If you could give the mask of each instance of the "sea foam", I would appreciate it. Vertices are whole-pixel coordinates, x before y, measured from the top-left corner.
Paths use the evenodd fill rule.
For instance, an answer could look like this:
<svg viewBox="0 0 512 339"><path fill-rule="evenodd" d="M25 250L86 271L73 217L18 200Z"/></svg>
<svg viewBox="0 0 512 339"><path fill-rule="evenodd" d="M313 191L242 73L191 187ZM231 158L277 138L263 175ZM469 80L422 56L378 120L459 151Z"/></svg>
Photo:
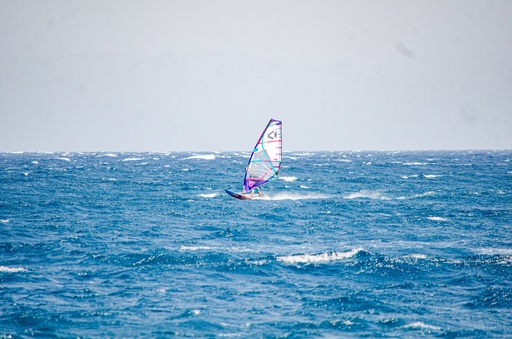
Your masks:
<svg viewBox="0 0 512 339"><path fill-rule="evenodd" d="M426 218L432 221L448 221L448 219L441 217L435 216L431 216L433 217L428 217Z"/></svg>
<svg viewBox="0 0 512 339"><path fill-rule="evenodd" d="M255 196L254 195L253 200L270 200L274 201L285 200L297 200L320 199L325 199L329 198L329 195L323 194L313 193L309 194L287 193L279 193L275 195L266 195L266 194L262 197Z"/></svg>
<svg viewBox="0 0 512 339"><path fill-rule="evenodd" d="M320 264L338 261L348 259L353 257L363 250L361 248L357 248L346 252L326 252L318 254L302 254L286 256L280 256L276 258L277 261L282 262L288 264L295 264L299 263L304 264Z"/></svg>
<svg viewBox="0 0 512 339"><path fill-rule="evenodd" d="M20 267L14 267L0 266L0 272L9 273L13 273L24 272L28 271L24 268Z"/></svg>
<svg viewBox="0 0 512 339"><path fill-rule="evenodd" d="M193 155L184 159L185 160L193 159L208 160L214 160L216 158L215 154L207 154L205 155Z"/></svg>
<svg viewBox="0 0 512 339"><path fill-rule="evenodd" d="M278 179L281 180L288 182L293 182L297 180L297 177L291 176L283 176L278 178Z"/></svg>
<svg viewBox="0 0 512 339"><path fill-rule="evenodd" d="M422 330L440 330L440 327L429 325L419 321L418 322L414 322L403 326L401 328L405 329Z"/></svg>
<svg viewBox="0 0 512 339"><path fill-rule="evenodd" d="M361 191L348 194L344 196L344 198L349 199L353 199L364 198L368 199L385 200L392 200L391 198L386 196L379 191L378 191L361 190Z"/></svg>
<svg viewBox="0 0 512 339"><path fill-rule="evenodd" d="M203 194L199 194L200 197L207 198L213 198L219 195L218 193L205 193Z"/></svg>

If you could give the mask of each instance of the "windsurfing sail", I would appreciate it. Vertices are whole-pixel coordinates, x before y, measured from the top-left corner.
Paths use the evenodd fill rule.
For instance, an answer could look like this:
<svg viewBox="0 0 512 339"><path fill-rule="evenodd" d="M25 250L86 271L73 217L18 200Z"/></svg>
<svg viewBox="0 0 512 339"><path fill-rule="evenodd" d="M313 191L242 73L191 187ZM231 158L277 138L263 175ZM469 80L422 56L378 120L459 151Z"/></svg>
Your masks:
<svg viewBox="0 0 512 339"><path fill-rule="evenodd" d="M281 166L282 156L282 121L271 119L263 131L253 150L247 166L244 181L244 191L248 192L257 187L267 183L277 177Z"/></svg>

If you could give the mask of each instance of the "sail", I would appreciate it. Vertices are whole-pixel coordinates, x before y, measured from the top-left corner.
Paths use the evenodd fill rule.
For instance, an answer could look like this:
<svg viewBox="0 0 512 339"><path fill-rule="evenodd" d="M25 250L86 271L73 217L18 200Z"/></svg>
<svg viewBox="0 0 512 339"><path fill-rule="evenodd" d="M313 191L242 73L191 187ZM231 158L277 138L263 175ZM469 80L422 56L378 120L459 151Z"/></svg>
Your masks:
<svg viewBox="0 0 512 339"><path fill-rule="evenodd" d="M244 180L244 191L247 192L274 179L278 174L281 166L282 150L282 121L271 119L258 140L249 160Z"/></svg>

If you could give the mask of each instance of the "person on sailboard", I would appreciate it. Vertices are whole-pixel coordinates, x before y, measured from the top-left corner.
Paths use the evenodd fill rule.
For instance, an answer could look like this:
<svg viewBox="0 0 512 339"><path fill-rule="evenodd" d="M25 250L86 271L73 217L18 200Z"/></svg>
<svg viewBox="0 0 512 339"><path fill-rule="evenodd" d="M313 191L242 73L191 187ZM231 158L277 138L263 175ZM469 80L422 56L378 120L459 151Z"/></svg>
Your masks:
<svg viewBox="0 0 512 339"><path fill-rule="evenodd" d="M259 186L249 191L245 191L245 186L242 190L242 194L250 194L251 199L254 195L254 192L257 192L259 196L259 197L263 197L263 195L261 191L261 189Z"/></svg>
<svg viewBox="0 0 512 339"><path fill-rule="evenodd" d="M257 187L255 187L252 191L251 189L250 194L251 198L252 198L255 191L257 192L260 197L262 197L263 196L261 190L260 186Z"/></svg>

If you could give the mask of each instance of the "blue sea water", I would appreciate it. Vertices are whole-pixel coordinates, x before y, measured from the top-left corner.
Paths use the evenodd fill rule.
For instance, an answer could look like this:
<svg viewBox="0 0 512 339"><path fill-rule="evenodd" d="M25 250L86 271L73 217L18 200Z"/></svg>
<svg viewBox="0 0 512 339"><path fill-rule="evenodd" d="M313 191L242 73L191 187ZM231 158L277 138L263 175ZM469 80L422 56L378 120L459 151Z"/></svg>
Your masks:
<svg viewBox="0 0 512 339"><path fill-rule="evenodd" d="M445 337L512 338L512 151L431 152L285 152L281 178L264 187L264 198L241 202L226 195L223 189L240 190L248 153L0 153L0 338L43 337L152 337L263 337L268 338Z"/></svg>

